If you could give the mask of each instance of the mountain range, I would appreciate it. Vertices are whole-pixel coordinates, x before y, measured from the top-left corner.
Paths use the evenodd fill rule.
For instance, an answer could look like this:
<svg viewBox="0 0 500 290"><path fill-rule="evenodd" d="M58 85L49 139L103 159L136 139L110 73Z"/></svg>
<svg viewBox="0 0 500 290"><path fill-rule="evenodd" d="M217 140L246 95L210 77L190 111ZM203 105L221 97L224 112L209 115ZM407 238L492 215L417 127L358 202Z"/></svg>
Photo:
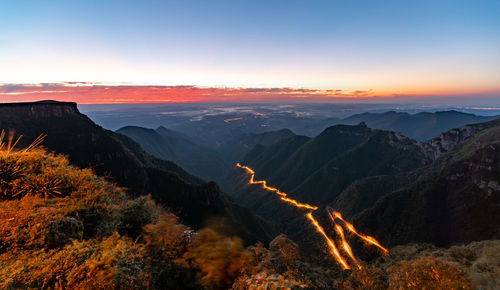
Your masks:
<svg viewBox="0 0 500 290"><path fill-rule="evenodd" d="M476 110L470 110L462 108L442 107L421 107L413 105L389 104L341 104L327 103L319 104L297 103L284 104L254 103L212 103L208 104L165 104L145 105L132 104L124 105L79 105L92 120L106 128L114 130L127 126L137 126L147 128L155 128L162 126L175 131L184 133L201 146L216 149L224 143L246 134L257 134L288 129L297 134L312 137L316 136L330 126L339 124L354 125L364 122L371 128L398 132L403 135L419 141L425 141L438 136L442 132L468 124L488 121L499 117L490 115L496 111ZM476 112L485 116L475 115L467 112Z"/></svg>
<svg viewBox="0 0 500 290"><path fill-rule="evenodd" d="M157 157L173 161L189 172L206 180L213 180L225 186L224 179L232 166L239 161L257 145L269 146L281 140L294 136L296 132L307 137L320 135L325 129L335 125L356 125L362 123L373 129L396 132L426 145L430 139L440 143L437 139L442 132L468 124L488 121L497 118L493 116L479 116L450 110L452 111L425 112L413 114L391 111L383 113L368 113L356 114L342 119L300 116L296 117L285 114L272 115L259 113L238 115L234 113L200 117L195 119L183 120L182 116L171 117L171 123L152 129L135 126L125 126L116 131L128 136L141 145L145 151ZM426 154L438 154L429 158L435 159L440 153L434 146L428 146L430 151ZM162 116L158 116L157 123L161 121Z"/></svg>
<svg viewBox="0 0 500 290"><path fill-rule="evenodd" d="M500 120L471 124L449 130L425 142L418 141L396 132L369 128L365 122L354 125L333 125L314 137L296 135L288 129L256 134L250 133L240 135L221 144L222 151L203 146L189 136L163 127L152 129L129 126L114 132L104 129L79 112L75 103L38 102L0 105L0 127L24 135L19 144L25 146L42 133L47 135L43 145L54 152L66 154L72 164L89 169L128 189L129 194L136 196L147 194L177 214L185 223L194 228L209 226L243 237L248 244L257 241L269 241L274 232L284 232L301 245L311 245L309 230L301 212L296 209L287 207L277 198L256 185L248 185L248 175L230 164L238 160L254 169L256 180L264 180L301 202L311 203L321 208L330 207L341 212L363 231L374 236L388 246L416 242L426 242L445 246L477 240L497 238L499 177L498 161ZM213 182L204 182L212 174L219 179L226 170L230 173L221 182L230 197Z"/></svg>
<svg viewBox="0 0 500 290"><path fill-rule="evenodd" d="M406 136L419 141L426 141L436 137L448 130L468 124L484 122L496 119L499 116L479 116L472 114L460 112L453 110L448 111L428 112L423 112L415 114L410 114L402 112L391 111L383 113L366 113L358 114L339 120L339 124L353 125L364 122L371 128L398 132Z"/></svg>
<svg viewBox="0 0 500 290"><path fill-rule="evenodd" d="M425 242L446 246L479 240L499 238L498 223L500 182L498 168L500 118L492 121L468 125L447 131L426 142L417 141L394 132L370 129L363 123L354 126L336 125L328 128L314 138L296 135L269 146L258 145L243 158L242 163L255 170L255 180L266 180L268 185L278 188L297 200L318 206L331 207L353 221L355 226L390 246L415 242ZM294 210L286 209L278 198L257 185L248 185L248 174L236 167L226 179L226 186L237 200L268 220L273 222L278 231L284 231L303 245L308 243L304 230L301 215Z"/></svg>

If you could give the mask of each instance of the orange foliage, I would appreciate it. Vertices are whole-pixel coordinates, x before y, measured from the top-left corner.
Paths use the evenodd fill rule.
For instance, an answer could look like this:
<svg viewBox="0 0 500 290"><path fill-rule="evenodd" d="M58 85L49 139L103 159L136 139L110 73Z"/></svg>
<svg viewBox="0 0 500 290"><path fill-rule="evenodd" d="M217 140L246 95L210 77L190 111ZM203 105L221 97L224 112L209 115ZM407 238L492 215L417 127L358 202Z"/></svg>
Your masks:
<svg viewBox="0 0 500 290"><path fill-rule="evenodd" d="M203 286L207 288L216 288L225 289L230 288L234 280L251 266L251 254L243 247L241 239L236 237L224 237L209 229L202 229L198 234L183 257L186 262L200 268L200 281Z"/></svg>
<svg viewBox="0 0 500 290"><path fill-rule="evenodd" d="M357 271L353 271L349 277L336 282L335 285L337 289L387 289L387 287L380 278L383 276L382 272L383 272L380 268L369 266Z"/></svg>
<svg viewBox="0 0 500 290"><path fill-rule="evenodd" d="M34 145L23 151L13 150L12 142L4 145L0 132L0 211L0 288L77 288L81 289L182 288L198 289L204 286L209 288L230 287L236 277L250 265L250 255L244 248L240 239L223 237L210 230L202 230L199 235L180 223L173 214L159 215L162 211L147 195L131 200L124 190L93 174L91 170L82 170L71 166L64 156L47 153Z"/></svg>
<svg viewBox="0 0 500 290"><path fill-rule="evenodd" d="M401 261L388 268L389 280L389 285L390 289L471 289L471 285L467 278L465 273L458 264L446 261L436 257L429 256L409 261Z"/></svg>
<svg viewBox="0 0 500 290"><path fill-rule="evenodd" d="M190 230L185 226L179 223L177 217L172 214L165 214L165 215L160 216L158 223L146 225L144 228L145 233L144 238L146 246L149 249L155 254L160 254L168 258L175 258L180 256L185 250L190 238L189 236Z"/></svg>

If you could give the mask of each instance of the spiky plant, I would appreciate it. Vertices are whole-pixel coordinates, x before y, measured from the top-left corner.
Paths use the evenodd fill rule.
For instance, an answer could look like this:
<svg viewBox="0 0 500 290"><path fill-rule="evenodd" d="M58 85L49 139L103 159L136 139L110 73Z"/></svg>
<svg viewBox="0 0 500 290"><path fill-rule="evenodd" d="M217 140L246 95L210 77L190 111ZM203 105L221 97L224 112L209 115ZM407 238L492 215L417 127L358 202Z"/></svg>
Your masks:
<svg viewBox="0 0 500 290"><path fill-rule="evenodd" d="M14 132L10 131L7 139L7 143L5 142L6 132L3 128L0 132L0 154L4 156L6 156L12 153L14 149L17 144L21 139L24 135L20 135L14 142ZM25 153L29 152L31 150L36 148L42 143L46 136L45 134L40 134L30 145L20 152Z"/></svg>
<svg viewBox="0 0 500 290"><path fill-rule="evenodd" d="M14 140L14 133L11 131L6 139L6 130L0 131L0 199L8 199L21 198L27 195L32 195L37 191L36 195L47 198L48 197L60 195L60 186L61 180L57 178L54 179L47 176L38 176L27 178L28 173L33 173L33 165L28 162L21 162L22 157L24 157L39 146L46 136L43 134L36 138L29 146L22 150L15 150L15 147L23 135Z"/></svg>
<svg viewBox="0 0 500 290"><path fill-rule="evenodd" d="M14 135L12 131L11 131L9 135L7 145L4 140L6 135L5 129L0 132L0 153L1 151L4 155L8 155L12 150L18 142L22 137L22 135L18 137L18 139L12 144L13 137Z"/></svg>
<svg viewBox="0 0 500 290"><path fill-rule="evenodd" d="M21 198L25 196L35 196L43 198L47 198L58 197L62 195L61 190L62 192L63 187L61 186L62 180L61 178L54 178L50 176L44 175L39 175L25 180L24 184L20 188L20 190L16 190L12 191L12 198Z"/></svg>
<svg viewBox="0 0 500 290"><path fill-rule="evenodd" d="M7 199L12 191L12 181L22 178L23 174L22 166L18 163L14 162L7 162L2 155L0 158L0 200Z"/></svg>

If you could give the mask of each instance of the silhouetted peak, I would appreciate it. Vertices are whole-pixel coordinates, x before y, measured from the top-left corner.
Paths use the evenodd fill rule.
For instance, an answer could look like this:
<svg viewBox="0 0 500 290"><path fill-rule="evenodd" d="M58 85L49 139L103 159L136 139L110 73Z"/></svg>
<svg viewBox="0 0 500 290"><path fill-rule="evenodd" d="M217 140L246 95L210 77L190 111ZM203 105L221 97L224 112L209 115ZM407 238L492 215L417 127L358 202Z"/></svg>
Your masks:
<svg viewBox="0 0 500 290"><path fill-rule="evenodd" d="M141 127L137 126L124 126L116 131L116 132L131 131L143 131L154 132L155 130L148 128Z"/></svg>
<svg viewBox="0 0 500 290"><path fill-rule="evenodd" d="M335 134L362 133L367 133L371 132L371 129L367 126L365 122L361 122L357 125L351 125L339 124L331 126L325 129L320 135L327 134Z"/></svg>
<svg viewBox="0 0 500 290"><path fill-rule="evenodd" d="M275 132L278 132L284 134L296 135L295 134L295 133L289 129L287 128L282 129Z"/></svg>
<svg viewBox="0 0 500 290"><path fill-rule="evenodd" d="M436 115L458 115L471 116L475 116L474 114L461 112L454 110L448 110L444 111L440 111L436 112Z"/></svg>

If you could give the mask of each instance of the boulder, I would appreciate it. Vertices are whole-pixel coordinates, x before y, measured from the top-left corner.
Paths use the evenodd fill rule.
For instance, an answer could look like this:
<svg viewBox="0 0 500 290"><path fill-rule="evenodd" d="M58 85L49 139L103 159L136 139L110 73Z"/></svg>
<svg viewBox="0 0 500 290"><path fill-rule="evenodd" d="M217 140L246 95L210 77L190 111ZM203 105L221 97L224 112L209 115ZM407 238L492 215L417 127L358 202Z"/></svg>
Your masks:
<svg viewBox="0 0 500 290"><path fill-rule="evenodd" d="M271 241L269 245L270 254L269 256L270 262L276 266L282 265L286 268L290 268L300 258L299 249L298 245L287 237L285 234L281 234Z"/></svg>
<svg viewBox="0 0 500 290"><path fill-rule="evenodd" d="M48 230L46 236L46 243L49 248L53 248L62 246L68 243L72 239L82 239L83 235L83 224L78 220L74 218L70 217L66 217L51 221L48 226Z"/></svg>

